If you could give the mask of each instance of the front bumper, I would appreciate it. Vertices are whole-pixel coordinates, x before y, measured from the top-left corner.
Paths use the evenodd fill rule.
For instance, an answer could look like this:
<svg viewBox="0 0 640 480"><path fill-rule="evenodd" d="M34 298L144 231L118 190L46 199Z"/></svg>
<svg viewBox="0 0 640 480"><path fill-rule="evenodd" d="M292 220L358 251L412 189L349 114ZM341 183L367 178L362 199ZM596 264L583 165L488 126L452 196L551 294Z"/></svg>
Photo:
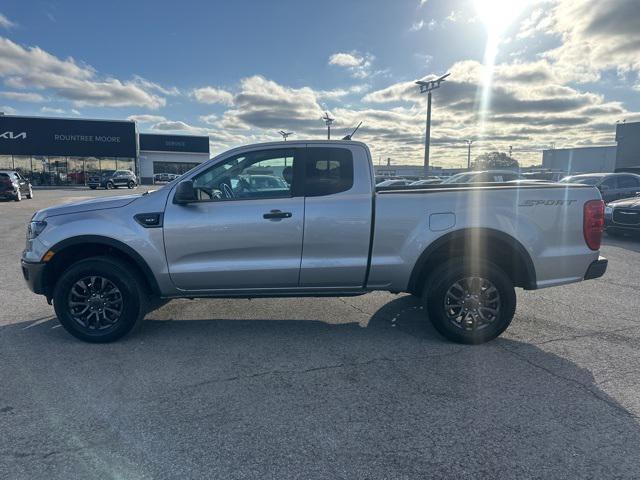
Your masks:
<svg viewBox="0 0 640 480"><path fill-rule="evenodd" d="M608 261L605 257L599 256L599 258L591 263L588 268L583 279L586 280L598 278L603 276L606 271L608 265Z"/></svg>
<svg viewBox="0 0 640 480"><path fill-rule="evenodd" d="M46 295L47 293L44 278L45 276L44 271L47 263L42 262L26 262L25 260L21 260L21 264L23 276L30 290L37 294Z"/></svg>

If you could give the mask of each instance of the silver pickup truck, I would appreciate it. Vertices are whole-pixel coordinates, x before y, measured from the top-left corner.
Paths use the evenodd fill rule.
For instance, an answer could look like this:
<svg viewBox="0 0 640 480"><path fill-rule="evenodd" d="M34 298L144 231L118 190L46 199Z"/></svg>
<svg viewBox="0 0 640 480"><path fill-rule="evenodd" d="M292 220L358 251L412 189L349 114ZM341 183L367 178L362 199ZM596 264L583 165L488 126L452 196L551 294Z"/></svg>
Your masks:
<svg viewBox="0 0 640 480"><path fill-rule="evenodd" d="M482 343L498 336L510 325L517 304L514 288L539 289L599 277L606 271L607 260L598 256L604 221L604 206L599 193L594 187L568 184L454 184L376 188L371 157L366 144L350 141L274 142L238 148L217 156L156 191L52 207L37 212L30 223L21 267L30 289L52 301L60 322L73 335L88 342L109 342L126 335L152 308L171 298L219 297L352 296L376 290L411 293L422 298L428 318L444 337L460 343Z"/></svg>

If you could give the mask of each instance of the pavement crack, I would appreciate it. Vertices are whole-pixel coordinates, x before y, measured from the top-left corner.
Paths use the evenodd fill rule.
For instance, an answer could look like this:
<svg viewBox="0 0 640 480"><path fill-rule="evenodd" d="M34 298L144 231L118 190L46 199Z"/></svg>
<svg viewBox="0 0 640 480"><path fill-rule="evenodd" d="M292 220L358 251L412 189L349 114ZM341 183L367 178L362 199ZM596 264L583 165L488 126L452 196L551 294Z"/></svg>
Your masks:
<svg viewBox="0 0 640 480"><path fill-rule="evenodd" d="M531 346L532 345L538 346L556 342L567 341L585 338L602 336L606 336L612 334L633 330L640 328L640 327L636 326L629 327L623 327L623 328L605 331L590 331L589 333L572 335L564 337L555 338L547 340L540 342L530 342Z"/></svg>
<svg viewBox="0 0 640 480"><path fill-rule="evenodd" d="M559 374L550 369L531 360L515 350L499 345L497 346L506 352L509 353L535 368L539 369L547 373L557 379L575 386L582 390L595 399L605 404L626 416L636 420L640 420L640 417L630 412L624 407L613 400L604 397L596 392L588 386L576 380Z"/></svg>
<svg viewBox="0 0 640 480"><path fill-rule="evenodd" d="M336 298L341 302L369 318L373 315L372 314L368 312L367 312L355 305L351 303L346 301L344 298L340 297Z"/></svg>
<svg viewBox="0 0 640 480"><path fill-rule="evenodd" d="M406 356L394 358L386 357L379 357L360 362L345 362L308 368L300 370L295 370L277 369L254 373L206 380L182 387L180 388L199 388L199 387L213 384L231 382L257 378L273 375L301 375L323 371L340 369L343 368L367 366L379 362L387 362L394 363L410 361L423 360L457 355L464 349L462 348L453 351L432 355L410 356Z"/></svg>

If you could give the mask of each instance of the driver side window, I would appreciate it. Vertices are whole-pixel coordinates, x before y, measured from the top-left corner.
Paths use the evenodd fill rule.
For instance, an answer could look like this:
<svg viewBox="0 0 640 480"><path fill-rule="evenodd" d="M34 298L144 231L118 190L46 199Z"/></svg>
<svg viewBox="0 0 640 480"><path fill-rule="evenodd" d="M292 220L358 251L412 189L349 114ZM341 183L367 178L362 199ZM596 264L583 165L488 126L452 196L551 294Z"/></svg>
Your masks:
<svg viewBox="0 0 640 480"><path fill-rule="evenodd" d="M217 201L251 199L292 197L293 169L296 159L296 149L274 149L250 152L234 156L215 165L193 178L194 189L198 200L203 201Z"/></svg>

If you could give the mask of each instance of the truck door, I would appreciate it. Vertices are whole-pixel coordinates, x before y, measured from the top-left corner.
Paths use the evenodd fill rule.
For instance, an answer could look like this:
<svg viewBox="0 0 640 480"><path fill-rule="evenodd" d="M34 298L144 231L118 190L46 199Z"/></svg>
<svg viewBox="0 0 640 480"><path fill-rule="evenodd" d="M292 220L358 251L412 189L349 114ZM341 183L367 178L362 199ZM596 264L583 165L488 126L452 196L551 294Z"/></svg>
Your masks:
<svg viewBox="0 0 640 480"><path fill-rule="evenodd" d="M305 214L303 251L300 276L300 287L351 288L363 288L367 269L371 229L373 193L373 177L370 160L365 149L357 144L337 147L333 144L308 144L304 173Z"/></svg>
<svg viewBox="0 0 640 480"><path fill-rule="evenodd" d="M300 268L304 215L304 198L296 192L297 171L305 148L275 148L250 151L224 159L207 169L188 178L194 182L197 201L186 205L172 203L173 193L169 197L164 217L164 234L166 254L170 276L177 288L188 290L206 290L288 288L297 287ZM271 178L272 182L251 182L251 175Z"/></svg>

